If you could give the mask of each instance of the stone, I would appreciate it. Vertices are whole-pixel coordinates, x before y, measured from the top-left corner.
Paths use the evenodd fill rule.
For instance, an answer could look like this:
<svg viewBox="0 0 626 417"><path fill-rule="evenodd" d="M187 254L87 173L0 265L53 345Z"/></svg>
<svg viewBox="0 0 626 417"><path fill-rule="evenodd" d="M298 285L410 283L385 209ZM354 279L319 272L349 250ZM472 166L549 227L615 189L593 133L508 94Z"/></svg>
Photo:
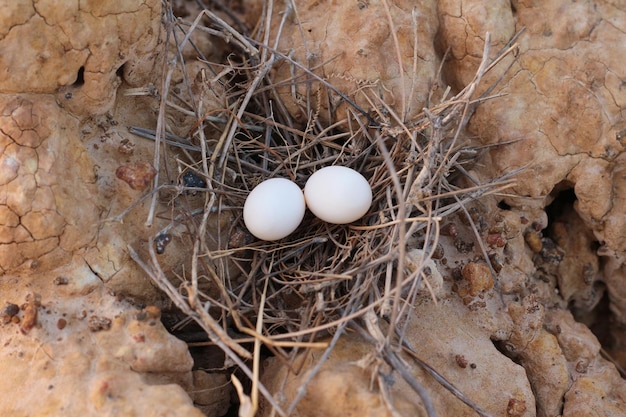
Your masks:
<svg viewBox="0 0 626 417"><path fill-rule="evenodd" d="M473 80L482 57L487 31L491 34L490 56L494 56L523 27L516 50L488 73L475 92L474 99L499 80L489 99L478 104L462 136L476 155L468 176L482 185L519 168L513 188L482 198L472 207L479 216L475 233L460 214L446 217L437 258L428 260L432 293L423 286L407 293L405 338L417 355L493 416L625 415L626 386L615 366L602 356L602 348L624 367L626 308L626 184L624 146L626 12L612 2L511 1L444 0L416 3L402 0L345 2L301 0L288 11L275 3L268 37L274 46L282 17L286 17L278 45L279 60L269 74L296 125L344 120L349 113L381 119L385 135L405 122L409 125L423 107L437 105L448 85L448 98ZM0 9L0 65L5 75L0 81L0 282L2 298L0 411L9 416L69 415L221 415L229 410L232 391L227 376L194 369L186 344L169 335L159 321L160 309L169 303L130 258L126 249L129 244L147 259L149 239L171 224L166 215L146 222L150 199L139 201L149 189L152 178L133 189L115 177L116 168L143 161L156 168L153 143L130 134L126 126L156 127L164 52L176 45L166 43L158 0L94 1L16 0ZM401 377L376 356L377 346L353 333L346 333L309 384L293 415L392 415L390 402L401 415L424 415L423 405ZM194 93L207 115L220 115L230 107L220 81L231 73L210 74L189 43L180 53L188 62L186 75L179 67L173 72L171 85L183 103ZM295 359L302 371L295 376L276 358L267 360L262 379L285 408L295 398L322 352L311 350ZM441 415L476 415L405 355L408 371L424 386ZM175 224L158 256L167 276L178 276L188 269L189 235ZM172 181L157 201L156 212L170 213L169 198L181 192L187 168L170 155L162 160ZM187 138L197 125L197 116L174 112L166 114L167 131ZM200 52L221 65L229 65L207 35L197 30L191 37ZM255 27L264 7L261 0L236 2L249 29ZM419 271L421 255L415 247L407 247L407 272ZM176 8L193 20L200 10L179 1ZM202 207L204 196L185 195L191 208ZM611 337L596 338L597 319ZM209 224L206 239L212 243L216 228ZM201 290L213 297L216 289L205 283ZM324 84L289 59L327 80ZM230 215L217 220L225 231ZM271 413L265 401L262 413Z"/></svg>
<svg viewBox="0 0 626 417"><path fill-rule="evenodd" d="M492 415L504 415L511 406L519 416L534 416L535 399L524 369L500 353L491 341L491 334L499 325L484 325L484 312L472 312L458 299L448 300L438 305L425 297L406 327L406 340L420 359L439 372L469 399ZM296 407L293 415L302 417L351 415L388 416L392 415L381 394L380 381L390 382L388 387L394 407L402 415L426 416L426 412L416 394L397 372L393 372L374 358L371 343L355 335L348 334L341 337L327 360L305 388L305 394ZM321 355L319 350L299 355L294 368L305 367L295 376L277 359L267 360L263 381L283 406L288 407L300 391L304 382L308 381ZM427 375L419 366L406 357L408 369L428 393L440 415L473 416L477 413ZM270 415L270 407L265 403L262 416ZM376 374L377 369L384 374L385 379Z"/></svg>
<svg viewBox="0 0 626 417"><path fill-rule="evenodd" d="M314 115L327 122L344 120L349 111L358 115L358 110L335 92L340 91L365 113L386 113L385 102L400 120L407 121L421 111L433 91L440 62L433 41L438 28L436 1L424 1L416 5L408 0L389 2L389 14L382 2L323 2L306 0L297 3L297 9L289 11L278 42L279 51L288 56L273 71L274 81L278 83L296 77L295 92L289 87L278 87L278 93L295 120L302 123ZM272 32L269 43L274 45L283 11L277 6L272 21ZM291 63L289 59L294 60L308 70L326 79L336 91L331 90L307 72ZM315 105L309 110L306 105L308 99Z"/></svg>
<svg viewBox="0 0 626 417"><path fill-rule="evenodd" d="M115 185L115 168L131 162L128 155L116 151L128 136L127 125L154 126L154 107L145 106L145 111L136 111L138 98L120 94L120 86L141 88L160 79L161 2L154 0L102 2L85 1L70 3L52 0L34 2L19 0L0 10L0 63L6 75L0 80L0 282L4 305L23 304L27 292L40 294L41 303L26 302L17 314L5 315L0 332L3 347L0 364L3 373L1 411L3 415L22 416L55 415L202 415L185 390L193 391L192 360L186 345L168 333L158 319L138 321L135 303L144 305L163 301L163 297L127 253L125 245L146 239L153 232L144 226L147 206L143 205L122 225L107 218L129 207L140 196L125 184ZM134 146L134 156L152 158L153 144L147 141Z"/></svg>
<svg viewBox="0 0 626 417"><path fill-rule="evenodd" d="M138 321L139 310L108 295L102 285L85 295L68 298L54 292L59 288L52 279L37 285L41 294L25 294L19 283L4 276L0 278L4 298L18 303L27 298L26 309L16 315L21 319L21 323L5 323L0 329L0 336L3 346L0 356L0 364L4 377L0 382L0 388L6 394L0 402L0 409L5 415L20 416L35 416L42 415L94 416L113 413L128 416L161 415L176 415L203 416L181 386L192 389L193 381L191 370L193 362L185 343L170 335L157 319ZM90 317L108 318L113 324L94 333L90 327ZM35 317L28 312L34 309Z"/></svg>

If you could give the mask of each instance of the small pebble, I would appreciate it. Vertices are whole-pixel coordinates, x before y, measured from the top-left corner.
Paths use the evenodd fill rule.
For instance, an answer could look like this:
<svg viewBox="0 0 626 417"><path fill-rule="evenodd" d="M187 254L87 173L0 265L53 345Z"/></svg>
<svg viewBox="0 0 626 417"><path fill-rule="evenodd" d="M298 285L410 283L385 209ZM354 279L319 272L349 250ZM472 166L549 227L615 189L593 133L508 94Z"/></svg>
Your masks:
<svg viewBox="0 0 626 417"><path fill-rule="evenodd" d="M466 280L469 285L468 291L471 296L475 296L484 291L493 288L494 282L489 268L486 264L479 262L470 262L464 266L461 272L462 277Z"/></svg>
<svg viewBox="0 0 626 417"><path fill-rule="evenodd" d="M187 171L183 176L183 183L185 187L196 188L206 188L207 184L205 180L195 173L191 171Z"/></svg>
<svg viewBox="0 0 626 417"><path fill-rule="evenodd" d="M66 326L67 325L67 321L65 319L61 318L60 318L57 323L57 328L60 330L64 329Z"/></svg>
<svg viewBox="0 0 626 417"><path fill-rule="evenodd" d="M93 332L108 330L111 328L111 319L103 317L93 315L89 317L88 324L89 330Z"/></svg>
<svg viewBox="0 0 626 417"><path fill-rule="evenodd" d="M152 183L152 181L156 175L157 171L150 163L142 161L120 166L116 171L116 176L125 182L134 190L143 190L149 187Z"/></svg>
<svg viewBox="0 0 626 417"><path fill-rule="evenodd" d="M13 317L17 315L19 312L19 306L15 304L11 303L8 303L5 307L0 310L0 319L1 317L3 323L6 324L12 321Z"/></svg>

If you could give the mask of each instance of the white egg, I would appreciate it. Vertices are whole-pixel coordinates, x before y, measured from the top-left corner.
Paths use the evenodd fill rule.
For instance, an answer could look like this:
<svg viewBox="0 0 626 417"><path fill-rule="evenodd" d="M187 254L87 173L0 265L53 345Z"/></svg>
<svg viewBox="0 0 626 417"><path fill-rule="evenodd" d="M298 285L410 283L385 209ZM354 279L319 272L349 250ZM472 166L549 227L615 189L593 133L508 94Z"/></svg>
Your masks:
<svg viewBox="0 0 626 417"><path fill-rule="evenodd" d="M329 223L340 224L350 223L359 219L369 210L372 202L372 191L366 179L358 172L350 168L339 166L329 166L316 171L308 180L304 189L306 203L311 212L319 218Z"/></svg>
<svg viewBox="0 0 626 417"><path fill-rule="evenodd" d="M262 182L251 191L244 203L243 216L246 227L256 237L263 240L272 241L281 239L292 233L300 224L304 216L306 208L304 197L302 191L298 185L293 182L283 178L274 178Z"/></svg>

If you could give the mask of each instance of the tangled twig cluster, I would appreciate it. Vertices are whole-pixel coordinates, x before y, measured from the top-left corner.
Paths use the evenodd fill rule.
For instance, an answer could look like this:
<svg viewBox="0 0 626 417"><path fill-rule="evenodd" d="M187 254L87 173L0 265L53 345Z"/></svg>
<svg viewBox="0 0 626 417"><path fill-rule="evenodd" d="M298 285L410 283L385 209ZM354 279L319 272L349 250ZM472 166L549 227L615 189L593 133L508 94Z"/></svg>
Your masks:
<svg viewBox="0 0 626 417"><path fill-rule="evenodd" d="M475 182L468 170L480 149L468 147L461 134L475 106L490 95L490 88L477 99L475 89L488 72L516 47L513 43L490 59L488 34L482 62L472 83L452 97L432 80L434 93L424 111L412 120L404 121L365 85L357 91L371 102L373 110L365 111L352 102L346 118L323 124L318 116L319 102L311 101L302 104L309 121L303 125L296 123L281 103L269 74L279 60L291 60L261 40L250 38L207 9L192 23L169 17L171 33L181 32L175 44L180 52L195 30L233 41L236 57L230 56L229 65L206 63L207 76L202 85L209 90L219 83L226 109L205 108L201 93L186 104L197 118L197 126L187 139L167 133L165 113L181 109L170 96L168 88L175 66L186 67L180 53L173 54L163 77L161 114L154 135L157 150L168 145L184 159L183 191L169 197L173 206L172 225L185 224L190 242L190 268L177 277L167 276L160 267L158 253L171 238L165 229L153 237L147 262L129 247L132 256L181 311L201 325L209 337L253 381L252 403L255 408L258 389L283 416L290 410L282 410L259 382L260 345L264 345L287 362L299 351L308 348L330 348L346 326L353 324L367 333L387 362L399 360L383 348L394 343L420 290L428 286L428 277L423 267L407 268L406 249L420 247L423 258L417 265L424 265L437 245L440 220L483 194L499 192L511 184L508 178L497 179L487 185ZM302 186L313 172L327 165L343 165L357 170L369 180L374 198L371 209L362 220L350 225L329 225L308 214L300 227L289 237L276 242L255 241L244 228L241 212L247 193L262 180L284 176ZM313 71L292 60L307 75L306 79L326 92L321 97L350 100ZM191 191L201 196L201 204L186 204L184 196ZM222 131L220 138L211 141L207 132ZM382 318L387 324L384 332L373 323Z"/></svg>

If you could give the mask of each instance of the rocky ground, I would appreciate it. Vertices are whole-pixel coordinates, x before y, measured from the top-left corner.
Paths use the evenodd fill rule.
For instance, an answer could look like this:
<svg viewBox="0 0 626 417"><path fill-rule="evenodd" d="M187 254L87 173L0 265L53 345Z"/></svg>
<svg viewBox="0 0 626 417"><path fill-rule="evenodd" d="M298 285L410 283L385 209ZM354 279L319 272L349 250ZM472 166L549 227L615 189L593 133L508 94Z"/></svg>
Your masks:
<svg viewBox="0 0 626 417"><path fill-rule="evenodd" d="M225 7L205 2L217 15L252 28L271 4L274 16L266 42L309 68L323 68L323 77L364 109L381 107L356 93L368 85L400 120L412 120L433 97L451 96L473 81L483 56L488 32L494 57L517 34L517 47L486 75L475 96L499 80L494 97L478 104L463 134L476 154L469 174L481 184L515 171L515 186L483 198L441 221L440 252L429 261L428 284L416 299L404 331L415 356L435 370L489 416L626 416L626 326L626 155L623 141L626 137L626 6L620 1L547 1L401 0L345 2L298 0L283 26L284 3L242 0ZM185 168L175 151L155 156L154 142L130 133L128 126L156 127L165 122L169 133L184 137L199 123L193 112L170 111L159 121L160 95L166 75L164 58L181 41L168 37L169 10L191 25L200 10L195 2L174 1L170 10L157 0L92 1L17 0L0 9L0 272L1 344L0 411L6 416L202 416L234 415L246 395L237 395L231 382L232 362L191 355L188 344L173 336L161 316L172 304L128 253L129 244L146 258L149 239L169 224L167 198L152 199L155 178L176 179ZM401 376L372 356L372 341L353 331L339 338L327 361L315 369L324 350L310 349L295 359L297 375L270 353L259 377L284 411L300 396L291 416L362 416L427 415L423 402ZM169 90L184 97L189 82L208 108L222 109L225 93L214 82L208 90L206 65L197 55L227 65L230 42L213 42L210 34L196 29L179 56L187 62L186 73L178 69L169 74ZM429 395L439 416L479 416L405 351L402 363ZM187 264L190 246L179 232L159 259L167 277L176 277ZM296 122L308 121L299 100L308 94L304 83L275 90ZM291 79L294 68L284 63L271 69L275 82ZM332 111L341 119L351 107L339 99ZM419 249L414 241L407 260L420 263ZM331 106L320 105L318 122L323 124ZM271 404L261 400L260 415L272 415ZM495 276L482 258L486 251ZM226 215L216 223L233 221Z"/></svg>

